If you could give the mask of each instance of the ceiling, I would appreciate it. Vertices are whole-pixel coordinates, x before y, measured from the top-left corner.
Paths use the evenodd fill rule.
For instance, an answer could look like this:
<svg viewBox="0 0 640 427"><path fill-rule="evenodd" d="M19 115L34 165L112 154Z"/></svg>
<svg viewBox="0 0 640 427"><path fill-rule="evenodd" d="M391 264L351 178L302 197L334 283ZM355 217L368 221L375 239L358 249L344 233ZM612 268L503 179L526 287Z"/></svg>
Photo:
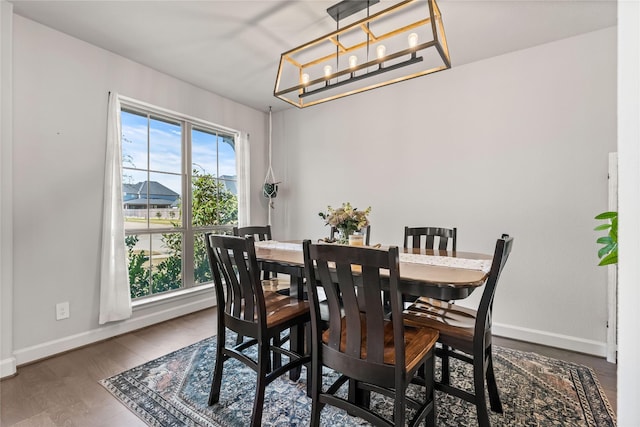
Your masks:
<svg viewBox="0 0 640 427"><path fill-rule="evenodd" d="M260 110L267 111L270 105L276 111L292 107L273 96L274 83L281 53L334 30L336 23L325 10L338 1L310 0L293 1L277 0L142 1L57 1L12 0L15 13L207 90ZM616 0L497 0L439 0L453 67L564 38L616 25L617 19ZM382 0L376 10L398 2Z"/></svg>

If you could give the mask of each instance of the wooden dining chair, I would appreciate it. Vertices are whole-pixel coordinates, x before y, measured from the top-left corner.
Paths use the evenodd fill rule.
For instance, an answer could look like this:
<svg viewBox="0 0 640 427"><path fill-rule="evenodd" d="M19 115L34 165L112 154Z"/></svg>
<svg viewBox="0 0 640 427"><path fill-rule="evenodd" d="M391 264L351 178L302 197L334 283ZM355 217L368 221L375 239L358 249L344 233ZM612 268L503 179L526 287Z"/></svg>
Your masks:
<svg viewBox="0 0 640 427"><path fill-rule="evenodd" d="M263 241L272 240L272 234L270 225L266 225L262 226L249 226L241 227L233 226L233 235L235 236L244 237L248 235L253 236L255 241ZM271 273L268 271L263 271L263 280L271 280Z"/></svg>
<svg viewBox="0 0 640 427"><path fill-rule="evenodd" d="M241 227L233 226L233 235L243 237L247 235L252 235L256 241L261 241L272 240L272 234L270 225L266 225L262 226L249 226Z"/></svg>
<svg viewBox="0 0 640 427"><path fill-rule="evenodd" d="M343 245L313 244L307 239L303 244L306 281L311 305L311 346L312 350L311 381L312 408L310 426L318 426L323 405L330 405L340 408L377 426L405 426L407 404L416 411L409 426L417 425L426 419L428 425L434 425L435 406L433 384L434 359L433 350L438 337L437 330L423 327L408 327L403 322L399 285L399 256L397 246L385 250ZM394 403L393 420L385 420L369 406L371 391L390 397ZM328 330L323 329L316 284L320 285L326 294L330 313ZM391 300L392 315L390 319L385 317L381 292L383 280L388 282L393 296ZM420 383L425 387L424 401L420 402L407 396L406 389L411 382ZM327 367L339 373L339 378L327 388L323 387L322 367ZM348 398L335 395L339 388L348 381L349 387ZM421 367L424 381L420 382L416 376Z"/></svg>
<svg viewBox="0 0 640 427"><path fill-rule="evenodd" d="M447 250L456 251L457 245L457 228L427 227L412 227L404 226L404 238L403 247L406 249L412 248L416 249ZM405 295L403 298L404 303L415 300L415 298L409 298Z"/></svg>
<svg viewBox="0 0 640 427"><path fill-rule="evenodd" d="M369 246L370 244L370 233L371 227L372 226L368 225L364 228L364 245ZM334 226L332 226L330 230L330 234L329 239L334 241L338 233L338 229Z"/></svg>
<svg viewBox="0 0 640 427"><path fill-rule="evenodd" d="M492 356L492 334L491 329L493 304L497 283L513 246L513 238L505 234L496 243L492 264L478 308L475 310L435 300L420 298L404 311L408 324L437 329L440 333L438 341L443 345L435 351L442 361L442 373L440 381L435 381L437 389L475 404L479 426L484 427L490 426L485 394L485 378L491 409L499 414L503 412L495 377ZM451 384L449 358L454 358L473 365L473 375L474 393L464 390Z"/></svg>
<svg viewBox="0 0 640 427"><path fill-rule="evenodd" d="M224 363L230 358L234 358L246 365L257 373L257 384L251 420L251 427L260 427L266 386L287 371L293 371L310 362L310 355L303 354L303 334L305 325L310 321L310 311L308 302L269 291L264 291L260 279L260 272L256 257L253 237L224 236L207 233L204 238L214 280L217 303L217 336L215 365L208 404L213 405L219 401ZM231 345L226 342L227 330L233 331L243 337L242 342ZM289 362L280 366L271 366L271 355L287 355ZM297 334L297 340L291 342L291 350L281 347L290 338L282 333L291 328L290 334ZM246 354L246 350L257 345L257 361Z"/></svg>
<svg viewBox="0 0 640 427"><path fill-rule="evenodd" d="M457 245L457 228L423 227L411 227L405 226L404 231L404 241L403 246L405 249L410 248L416 248L444 250L449 250L456 251Z"/></svg>

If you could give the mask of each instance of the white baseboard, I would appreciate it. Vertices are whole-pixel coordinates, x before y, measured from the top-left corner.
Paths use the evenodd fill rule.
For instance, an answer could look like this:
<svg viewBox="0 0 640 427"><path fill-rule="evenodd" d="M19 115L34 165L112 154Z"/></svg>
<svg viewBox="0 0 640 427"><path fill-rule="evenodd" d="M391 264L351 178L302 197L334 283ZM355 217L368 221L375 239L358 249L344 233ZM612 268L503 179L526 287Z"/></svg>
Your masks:
<svg viewBox="0 0 640 427"><path fill-rule="evenodd" d="M582 339L575 337L538 330L497 323L493 323L492 328L493 335L523 341L559 348L582 353L602 357L606 357L606 342Z"/></svg>
<svg viewBox="0 0 640 427"><path fill-rule="evenodd" d="M83 346L139 329L177 317L215 306L215 297L207 297L163 310L143 315L139 315L124 321L111 324L78 334L47 342L34 346L16 350L13 357L0 361L0 378L15 374L17 366L35 361ZM494 335L578 352L602 357L606 357L606 343L597 341L581 339L575 337L509 325L494 323L492 327Z"/></svg>
<svg viewBox="0 0 640 427"><path fill-rule="evenodd" d="M0 361L0 378L2 378L10 376L15 374L16 372L16 366L17 366L15 357L9 357L9 358L1 360Z"/></svg>
<svg viewBox="0 0 640 427"><path fill-rule="evenodd" d="M168 320L214 306L216 297L210 296L162 310L147 314L134 314L132 318L119 322L114 322L92 330L51 341L14 351L14 372L16 366L32 362L83 346L110 338Z"/></svg>

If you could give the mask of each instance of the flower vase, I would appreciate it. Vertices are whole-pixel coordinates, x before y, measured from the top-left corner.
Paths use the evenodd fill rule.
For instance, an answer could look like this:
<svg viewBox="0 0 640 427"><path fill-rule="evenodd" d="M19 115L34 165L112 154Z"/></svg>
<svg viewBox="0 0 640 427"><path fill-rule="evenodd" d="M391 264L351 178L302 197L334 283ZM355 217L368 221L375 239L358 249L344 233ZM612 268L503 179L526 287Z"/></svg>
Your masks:
<svg viewBox="0 0 640 427"><path fill-rule="evenodd" d="M337 237L337 243L345 245L349 244L349 240L351 235L353 235L356 231L351 228L344 227L346 228L337 227L338 234Z"/></svg>
<svg viewBox="0 0 640 427"><path fill-rule="evenodd" d="M351 229L346 228L344 229L338 229L339 233L337 242L340 244L356 246L363 246L364 240L364 236L361 232Z"/></svg>

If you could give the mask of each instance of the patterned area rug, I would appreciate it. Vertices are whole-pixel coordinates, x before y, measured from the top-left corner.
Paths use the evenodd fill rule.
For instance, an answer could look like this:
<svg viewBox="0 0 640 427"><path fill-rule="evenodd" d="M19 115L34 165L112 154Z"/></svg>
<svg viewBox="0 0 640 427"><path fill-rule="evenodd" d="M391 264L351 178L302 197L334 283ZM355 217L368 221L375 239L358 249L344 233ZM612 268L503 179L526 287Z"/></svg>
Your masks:
<svg viewBox="0 0 640 427"><path fill-rule="evenodd" d="M225 363L220 403L208 407L207 402L215 355L215 336L101 381L102 385L150 426L207 426L242 427L249 424L255 389L255 372L234 360ZM500 347L494 347L494 363L505 414L491 413L491 426L616 426L615 417L593 371L585 366ZM262 426L305 426L309 424L310 401L306 394L306 373L304 368L299 382L291 382L286 374L267 386ZM436 391L437 426L477 426L477 421L474 405ZM332 426L359 426L368 424L335 408L325 407L322 412L321 425ZM471 372L466 365L452 360L452 379L455 384L466 384L471 390ZM390 414L393 407L388 398L372 395L372 404L382 414ZM324 375L327 381L337 374L328 370Z"/></svg>

